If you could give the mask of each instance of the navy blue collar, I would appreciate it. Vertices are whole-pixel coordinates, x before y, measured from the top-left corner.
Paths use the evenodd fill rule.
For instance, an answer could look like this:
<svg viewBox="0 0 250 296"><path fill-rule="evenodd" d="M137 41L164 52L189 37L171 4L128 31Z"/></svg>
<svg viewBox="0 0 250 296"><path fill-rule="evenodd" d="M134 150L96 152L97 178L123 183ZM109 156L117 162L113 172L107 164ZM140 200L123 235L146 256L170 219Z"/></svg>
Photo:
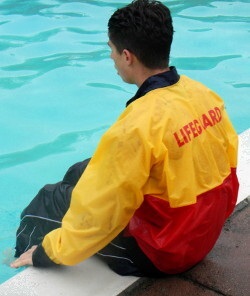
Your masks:
<svg viewBox="0 0 250 296"><path fill-rule="evenodd" d="M145 80L136 93L134 97L133 97L126 103L126 107L131 103L137 99L143 96L148 92L152 90L169 86L174 84L178 82L180 78L180 77L177 72L175 67L170 67L170 71L168 71L154 75Z"/></svg>

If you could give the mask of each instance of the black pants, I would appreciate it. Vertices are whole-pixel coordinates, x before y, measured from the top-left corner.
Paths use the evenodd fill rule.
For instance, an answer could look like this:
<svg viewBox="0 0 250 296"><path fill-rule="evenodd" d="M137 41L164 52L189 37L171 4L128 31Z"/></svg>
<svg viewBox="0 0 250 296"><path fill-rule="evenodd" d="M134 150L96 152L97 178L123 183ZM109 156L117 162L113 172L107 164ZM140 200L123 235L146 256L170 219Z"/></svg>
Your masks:
<svg viewBox="0 0 250 296"><path fill-rule="evenodd" d="M22 211L20 225L17 231L16 238L16 251L15 256L18 257L34 245L40 244L46 234L55 229L61 227L61 222L70 205L71 194L74 187L84 171L90 160L91 159L87 159L82 162L77 163L69 168L62 181L55 184L49 184L43 187L27 207ZM96 254L99 258L107 263L112 270L121 275L148 276L163 276L164 274L156 268L141 250L133 237L124 237L121 232L114 240Z"/></svg>

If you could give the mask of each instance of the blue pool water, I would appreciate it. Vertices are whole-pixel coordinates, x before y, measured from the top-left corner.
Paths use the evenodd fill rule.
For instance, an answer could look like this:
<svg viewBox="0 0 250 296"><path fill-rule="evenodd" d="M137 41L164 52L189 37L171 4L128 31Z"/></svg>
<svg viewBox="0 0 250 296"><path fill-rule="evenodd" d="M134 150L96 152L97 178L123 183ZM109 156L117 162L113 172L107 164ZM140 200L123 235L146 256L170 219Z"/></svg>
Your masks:
<svg viewBox="0 0 250 296"><path fill-rule="evenodd" d="M1 192L0 199L0 283L19 272L8 267L9 262L13 259L13 245L21 211L44 183L52 183L60 180L68 167L75 162L91 156L101 136L123 110L126 102L137 89L133 86L124 84L114 70L107 44L107 22L109 17L117 7L123 6L131 1L102 0L98 1L40 0L24 0L20 1L2 0L0 4L0 183ZM171 64L176 66L180 72L206 84L223 97L229 114L238 133L250 127L249 91L250 87L249 77L250 61L249 51L250 41L250 28L249 23L250 5L248 0L234 1L173 1L162 1L169 6L173 13L175 30L175 39L172 47Z"/></svg>

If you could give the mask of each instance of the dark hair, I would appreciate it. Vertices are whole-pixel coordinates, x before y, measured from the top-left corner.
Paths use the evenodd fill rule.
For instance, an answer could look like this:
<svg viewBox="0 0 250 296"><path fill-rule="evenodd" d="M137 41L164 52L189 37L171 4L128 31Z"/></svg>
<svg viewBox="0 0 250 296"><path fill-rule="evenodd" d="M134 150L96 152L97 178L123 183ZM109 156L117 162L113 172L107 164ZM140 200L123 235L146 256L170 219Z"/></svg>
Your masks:
<svg viewBox="0 0 250 296"><path fill-rule="evenodd" d="M153 69L159 68L162 69L168 66L170 50L173 37L173 30L171 13L168 8L158 1L142 0L136 0L128 5L116 11L110 18L108 23L109 37L111 41L115 46L120 54L125 48L135 54L139 61L147 67Z"/></svg>

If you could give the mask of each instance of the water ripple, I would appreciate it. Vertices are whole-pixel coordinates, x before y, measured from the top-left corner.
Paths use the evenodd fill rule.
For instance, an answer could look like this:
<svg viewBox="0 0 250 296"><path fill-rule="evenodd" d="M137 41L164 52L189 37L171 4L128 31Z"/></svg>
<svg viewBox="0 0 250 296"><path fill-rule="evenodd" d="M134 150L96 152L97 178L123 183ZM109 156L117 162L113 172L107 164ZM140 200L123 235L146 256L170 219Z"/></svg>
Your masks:
<svg viewBox="0 0 250 296"><path fill-rule="evenodd" d="M89 45L99 45L106 46L107 44L106 40L105 42L97 41L82 41L79 43Z"/></svg>
<svg viewBox="0 0 250 296"><path fill-rule="evenodd" d="M17 3L13 3L13 0L7 0L0 4L1 14L11 15L12 14L31 15L39 14L40 10L57 6L58 5L50 4L43 4L40 2L36 1L35 5L31 5L30 0L22 0L22 3L18 5Z"/></svg>
<svg viewBox="0 0 250 296"><path fill-rule="evenodd" d="M231 85L233 85L233 87L238 88L244 88L248 87L249 88L250 87L250 83L236 83Z"/></svg>
<svg viewBox="0 0 250 296"><path fill-rule="evenodd" d="M72 32L82 34L90 34L88 35L97 34L106 33L106 30L86 30L81 28L73 27L67 27L66 30Z"/></svg>
<svg viewBox="0 0 250 296"><path fill-rule="evenodd" d="M97 51L88 52L82 53L62 53L41 57L35 58L31 58L22 63L9 66L5 66L0 68L5 71L15 71L16 74L15 77L4 77L0 78L0 88L13 89L17 88L46 73L55 69L72 65L80 67L85 67L84 62L94 61L98 61L109 58L109 50L99 50ZM35 71L35 74L23 76L18 76L18 71L24 71L22 70Z"/></svg>
<svg viewBox="0 0 250 296"><path fill-rule="evenodd" d="M0 25L3 25L10 22L11 21L2 21L1 23L0 21Z"/></svg>
<svg viewBox="0 0 250 296"><path fill-rule="evenodd" d="M250 83L242 83L228 82L224 82L228 84L229 84L235 88L250 88Z"/></svg>
<svg viewBox="0 0 250 296"><path fill-rule="evenodd" d="M59 136L54 140L48 143L40 144L31 148L26 150L0 155L0 170L19 165L39 160L45 157L52 155L59 154L75 150L71 145L80 140L84 140L89 141L94 134L98 132L104 132L109 126L105 125L98 128L88 130L73 132L63 134Z"/></svg>
<svg viewBox="0 0 250 296"><path fill-rule="evenodd" d="M66 28L57 28L41 32L37 34L29 36L13 35L1 35L0 38L0 51L7 50L5 49L16 47L20 47L25 45L26 44L31 44L39 42L46 42L52 37L63 31L66 31L75 33L83 35L92 35L106 33L106 31L104 30L87 30L79 28L73 27L68 27ZM88 44L105 45L105 43L103 42L90 43Z"/></svg>
<svg viewBox="0 0 250 296"><path fill-rule="evenodd" d="M119 86L113 84L101 83L86 83L87 86L91 86L92 87L112 89L118 90L128 93L132 93L130 92L129 92L123 88Z"/></svg>
<svg viewBox="0 0 250 296"><path fill-rule="evenodd" d="M219 63L223 61L228 60L235 58L239 58L242 56L240 55L225 55L227 56L207 57L195 57L175 58L176 57L171 58L171 64L173 64L178 68L184 70L209 70L215 68Z"/></svg>
<svg viewBox="0 0 250 296"><path fill-rule="evenodd" d="M188 31L193 32L197 32L197 33L210 31L213 29L209 28L203 28L201 29L188 29Z"/></svg>
<svg viewBox="0 0 250 296"><path fill-rule="evenodd" d="M57 8L64 4L65 4L66 0L57 0L57 3L53 2L49 5L48 2L44 3L41 1L36 1L35 5L31 5L30 0L22 0L22 4L18 6L15 2L13 5L13 0L6 0L4 3L0 4L1 13L3 14L10 15L15 15L15 14L28 16L31 15L49 15L47 16L54 15L63 15L74 16L72 17L78 16L78 13L72 12L60 13L62 12L51 13L51 9ZM117 2L119 3L113 2L93 0L74 0L75 3L86 4L92 5L96 7L111 7L115 8L115 9L128 4L130 2ZM83 17L83 15L80 16Z"/></svg>
<svg viewBox="0 0 250 296"><path fill-rule="evenodd" d="M220 16L222 15L214 16L192 16L178 15L182 18L190 19L198 21L211 23L222 22L222 23L229 22L234 22L245 23L249 22L250 18L249 17L237 16Z"/></svg>
<svg viewBox="0 0 250 296"><path fill-rule="evenodd" d="M32 43L41 42L47 41L51 36L54 36L60 32L61 32L61 29L57 28L59 29L54 29L43 32L30 36L10 35L4 35L0 36L0 51L3 50L10 48L23 46L23 45Z"/></svg>
<svg viewBox="0 0 250 296"><path fill-rule="evenodd" d="M48 11L41 13L41 14L47 17L56 16L60 16L58 17L62 16L65 17L63 16L70 17L78 17L82 18L83 17L87 17L87 15L83 13L67 12L60 13L58 12L49 12Z"/></svg>

